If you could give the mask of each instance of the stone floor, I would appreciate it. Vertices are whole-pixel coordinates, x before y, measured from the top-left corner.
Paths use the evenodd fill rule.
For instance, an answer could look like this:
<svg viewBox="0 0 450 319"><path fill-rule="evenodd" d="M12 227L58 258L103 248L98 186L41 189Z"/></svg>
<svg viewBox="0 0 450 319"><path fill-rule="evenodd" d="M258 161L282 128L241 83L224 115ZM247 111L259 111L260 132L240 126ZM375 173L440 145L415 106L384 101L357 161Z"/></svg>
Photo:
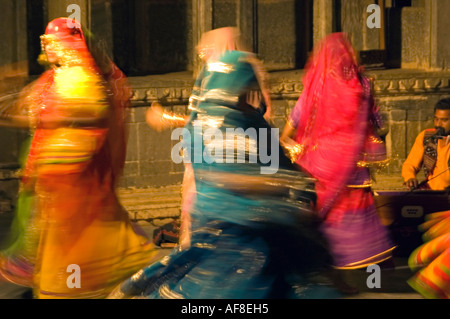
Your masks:
<svg viewBox="0 0 450 319"><path fill-rule="evenodd" d="M423 299L423 297L411 289L408 285L406 281L411 277L412 273L407 264L407 259L404 257L396 257L393 267L381 270L380 280L381 284L380 288L369 288L367 284L368 277L372 274L363 269L359 270L343 271L343 277L347 283L359 289L359 294L348 296L344 296L343 299ZM30 294L29 289L9 283L0 281L0 299L26 299L30 298ZM155 228L151 223L141 221L138 223L149 236L152 236ZM162 257L170 252L171 248L158 248L160 256ZM5 223L4 219L0 218L4 227Z"/></svg>
<svg viewBox="0 0 450 319"><path fill-rule="evenodd" d="M162 188L154 189L150 188L146 189L123 189L119 190L119 196L124 207L129 210L131 218L137 221L147 234L151 237L155 228L179 216L179 208L181 201L181 185L175 185ZM407 260L405 256L397 256L395 260L394 266L390 268L381 270L381 287L372 289L368 288L366 281L370 274L364 269L360 270L344 271L344 277L348 283L358 288L360 293L356 295L345 297L349 299L423 299L420 295L416 293L407 285L406 281L412 274L407 265ZM27 298L26 291L28 289L0 281L0 299L20 299ZM398 176L383 176L378 177L374 187L375 190L397 190L401 189L405 190L402 185L402 179ZM9 228L12 214L0 214L0 238L6 234ZM161 256L169 253L171 249L165 248L160 248L160 252Z"/></svg>
<svg viewBox="0 0 450 319"><path fill-rule="evenodd" d="M153 188L140 188L142 189L131 188L127 189L123 188L118 191L122 203L129 213L132 220L149 222L156 226L158 226L178 217L180 213L181 195L181 184L176 184L163 187ZM407 190L403 185L403 181L400 175L393 175L384 174L377 175L373 185L374 190Z"/></svg>
<svg viewBox="0 0 450 319"><path fill-rule="evenodd" d="M381 284L379 288L369 288L367 284L368 279L371 274L364 269L347 271L343 271L343 277L347 283L359 290L359 293L351 296L343 296L342 299L425 299L408 286L407 280L411 277L412 273L407 266L405 258L395 258L395 267L381 270L380 279ZM30 299L30 294L29 289L6 282L0 282L0 299ZM169 253L172 250L168 248L159 248L161 257ZM149 234L153 229L153 227L146 227Z"/></svg>

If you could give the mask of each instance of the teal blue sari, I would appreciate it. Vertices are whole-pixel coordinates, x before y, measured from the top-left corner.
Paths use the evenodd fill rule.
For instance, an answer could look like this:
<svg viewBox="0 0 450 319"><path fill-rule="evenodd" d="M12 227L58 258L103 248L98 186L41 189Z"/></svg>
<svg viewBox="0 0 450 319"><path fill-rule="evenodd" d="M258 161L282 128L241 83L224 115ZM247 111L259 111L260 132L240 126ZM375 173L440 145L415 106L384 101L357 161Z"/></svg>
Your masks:
<svg viewBox="0 0 450 319"><path fill-rule="evenodd" d="M253 56L245 52L231 51L222 56L215 66L206 65L196 82L193 93L193 104L190 122L186 126L184 139L188 154L186 158L192 162L195 177L196 200L190 213L192 221L191 246L181 251L176 249L164 260L150 265L122 284L111 294L110 298L130 298L134 297L153 298L233 299L295 298L333 298L338 296L337 291L321 276L327 271L330 260L326 245L317 230L317 222L310 207L315 195L308 177L293 167L280 148L276 132L264 119L264 106L256 108L245 103L247 92L258 89L258 80L250 61ZM250 146L246 149L230 143L231 157L227 157L223 154L208 159L205 152L208 147L204 140L207 129L226 135L227 129L237 129L245 131L254 127L257 134L246 139ZM287 192L259 194L244 186L250 177L272 178L283 183L279 185ZM224 186L223 175L231 174L244 185L239 191ZM262 174L261 168L272 166L276 168L271 174ZM265 147L264 153L277 155L267 161L259 152ZM243 160L239 161L234 156L244 149ZM251 147L256 149L256 157L251 157Z"/></svg>

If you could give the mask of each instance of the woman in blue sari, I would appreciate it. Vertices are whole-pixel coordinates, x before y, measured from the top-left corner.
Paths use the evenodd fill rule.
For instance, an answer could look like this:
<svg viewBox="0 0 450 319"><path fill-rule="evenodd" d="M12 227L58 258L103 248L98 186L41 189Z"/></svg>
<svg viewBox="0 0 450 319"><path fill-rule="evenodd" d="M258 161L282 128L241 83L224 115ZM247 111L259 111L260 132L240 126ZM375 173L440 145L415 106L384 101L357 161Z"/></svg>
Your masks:
<svg viewBox="0 0 450 319"><path fill-rule="evenodd" d="M326 278L330 260L327 248L317 229L317 223L310 206L315 198L312 180L306 175L292 167L290 161L283 153L278 142L278 130L271 127L264 117L270 104L259 64L254 54L239 50L237 29L233 28L222 28L208 32L202 39L199 48L206 62L195 83L190 102L191 114L180 134L182 134L186 160L192 168L195 181L195 199L190 209L190 245L177 248L165 258L144 268L115 289L109 298L259 299L264 298L331 298L339 296ZM180 124L185 121L180 117L171 117ZM161 117L162 123L170 117Z"/></svg>

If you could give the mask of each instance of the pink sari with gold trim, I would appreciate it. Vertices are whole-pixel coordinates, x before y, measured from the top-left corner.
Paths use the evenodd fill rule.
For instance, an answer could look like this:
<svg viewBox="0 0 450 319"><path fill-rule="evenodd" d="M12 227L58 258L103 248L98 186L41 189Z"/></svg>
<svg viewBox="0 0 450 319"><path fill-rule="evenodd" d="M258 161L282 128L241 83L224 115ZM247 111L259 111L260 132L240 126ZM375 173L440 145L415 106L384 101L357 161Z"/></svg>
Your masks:
<svg viewBox="0 0 450 319"><path fill-rule="evenodd" d="M323 221L321 228L327 238L334 257L335 266L342 268L359 268L382 261L390 257L393 246L390 241L387 231L378 219L370 187L371 183L369 170L360 163L383 157L383 148L378 147L375 151L376 156L367 156L368 139L374 136L371 122L375 110L368 80L362 75L356 60L354 50L344 34L336 33L325 38L317 47L307 64L303 81L304 89L293 112L300 114L297 121L293 123L296 127L295 141L304 147L304 151L296 161L299 165L317 179L316 187L317 195L317 212Z"/></svg>

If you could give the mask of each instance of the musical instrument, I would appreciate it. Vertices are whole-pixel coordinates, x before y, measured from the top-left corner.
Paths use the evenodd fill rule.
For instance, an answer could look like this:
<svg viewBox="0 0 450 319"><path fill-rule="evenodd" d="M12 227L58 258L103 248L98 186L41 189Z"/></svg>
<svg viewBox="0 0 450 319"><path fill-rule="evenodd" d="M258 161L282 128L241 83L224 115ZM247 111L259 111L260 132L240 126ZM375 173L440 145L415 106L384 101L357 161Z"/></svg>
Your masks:
<svg viewBox="0 0 450 319"><path fill-rule="evenodd" d="M397 245L396 254L403 257L408 257L413 250L423 244L422 233L418 230L418 226L424 222L427 214L433 213L450 209L450 190L444 190L440 191L430 190L398 191L386 191L380 190L374 192L375 205L379 216L382 222L390 231L393 242Z"/></svg>

